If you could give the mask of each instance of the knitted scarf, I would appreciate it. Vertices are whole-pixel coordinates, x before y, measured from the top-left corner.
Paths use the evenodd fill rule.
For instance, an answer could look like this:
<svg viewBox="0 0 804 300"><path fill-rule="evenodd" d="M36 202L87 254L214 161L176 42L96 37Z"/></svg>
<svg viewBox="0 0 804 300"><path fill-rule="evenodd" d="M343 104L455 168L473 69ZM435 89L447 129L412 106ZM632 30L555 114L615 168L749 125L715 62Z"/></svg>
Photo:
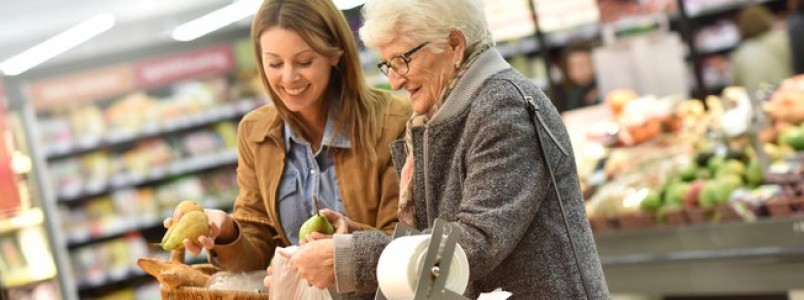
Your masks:
<svg viewBox="0 0 804 300"><path fill-rule="evenodd" d="M407 124L406 134L405 138L407 151L407 157L401 172L400 181L400 190L397 216L400 223L416 228L416 207L413 199L414 165L414 160L412 138L412 128L419 126L424 126L430 119L440 108L443 103L453 90L461 78L482 53L491 47L491 43L484 43L477 46L473 52L469 54L465 61L462 65L456 65L457 70L450 80L448 85L443 89L436 104L426 114L419 114L415 112Z"/></svg>

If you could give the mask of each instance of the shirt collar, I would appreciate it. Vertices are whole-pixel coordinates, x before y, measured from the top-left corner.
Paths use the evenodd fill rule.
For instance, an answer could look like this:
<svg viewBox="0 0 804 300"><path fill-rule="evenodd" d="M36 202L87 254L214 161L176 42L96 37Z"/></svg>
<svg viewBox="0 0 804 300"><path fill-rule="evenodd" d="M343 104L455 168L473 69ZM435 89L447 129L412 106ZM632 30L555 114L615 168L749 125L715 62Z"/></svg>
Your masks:
<svg viewBox="0 0 804 300"><path fill-rule="evenodd" d="M325 126L322 144L322 148L324 146L342 148L346 149L351 148L351 142L349 138L335 130L335 121L332 117L332 114L328 114L327 120ZM285 151L287 152L291 149L290 144L291 141L295 143L304 144L309 144L304 138L296 134L286 122L283 126L283 131Z"/></svg>

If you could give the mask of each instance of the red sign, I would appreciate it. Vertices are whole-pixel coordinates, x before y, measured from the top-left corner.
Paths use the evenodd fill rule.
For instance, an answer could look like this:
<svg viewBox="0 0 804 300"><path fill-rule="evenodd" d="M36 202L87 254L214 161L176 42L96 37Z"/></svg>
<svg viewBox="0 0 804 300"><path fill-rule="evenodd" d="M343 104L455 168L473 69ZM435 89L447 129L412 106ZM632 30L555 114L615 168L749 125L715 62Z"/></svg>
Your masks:
<svg viewBox="0 0 804 300"><path fill-rule="evenodd" d="M234 68L235 64L233 52L230 46L218 46L198 51L147 61L146 61L135 66L136 78L140 87L146 89L163 85L174 82L179 80L228 71Z"/></svg>
<svg viewBox="0 0 804 300"><path fill-rule="evenodd" d="M134 82L130 65L117 65L50 79L34 82L29 87L30 98L35 109L40 110L49 109L62 105L86 102L92 102L106 98L122 95L134 89Z"/></svg>
<svg viewBox="0 0 804 300"><path fill-rule="evenodd" d="M0 140L0 216L15 212L20 208L20 198L17 179L11 168L11 155L9 154L10 146L7 144L8 140L4 138ZM6 137L5 105L0 104L0 137Z"/></svg>

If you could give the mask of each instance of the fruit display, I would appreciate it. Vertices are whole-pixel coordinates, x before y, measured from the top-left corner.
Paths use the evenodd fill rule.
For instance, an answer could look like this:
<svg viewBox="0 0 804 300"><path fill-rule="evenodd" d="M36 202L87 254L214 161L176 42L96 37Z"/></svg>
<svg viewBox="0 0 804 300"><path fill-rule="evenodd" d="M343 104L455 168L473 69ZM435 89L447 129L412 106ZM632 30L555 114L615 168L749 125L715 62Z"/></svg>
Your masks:
<svg viewBox="0 0 804 300"><path fill-rule="evenodd" d="M804 75L799 75L785 80L776 92L771 98L769 102L765 104L765 109L770 117L776 121L785 125L800 124L804 121Z"/></svg>
<svg viewBox="0 0 804 300"><path fill-rule="evenodd" d="M758 218L786 217L804 212L804 151L804 123L794 118L800 106L804 108L804 100L797 101L802 92L801 76L785 82L764 105L753 105L744 89L735 87L726 88L721 97L711 96L704 101L694 100L683 101L642 99L627 91L618 91L608 97L606 105L611 110L610 131L617 138L605 140L591 133L586 142L574 146L590 148L592 144L607 141L595 160L583 155L589 151L579 151L579 173L587 202L587 211L593 228L597 231L735 221L752 221ZM655 134L648 124L651 117L663 124ZM634 124L641 124L638 130L650 130L645 139L634 133ZM669 114L657 113L657 107L664 111L673 111ZM786 110L784 114L777 112L781 106ZM661 106L649 101L664 101ZM653 105L639 104L640 100ZM768 128L774 131L772 135L767 133Z"/></svg>

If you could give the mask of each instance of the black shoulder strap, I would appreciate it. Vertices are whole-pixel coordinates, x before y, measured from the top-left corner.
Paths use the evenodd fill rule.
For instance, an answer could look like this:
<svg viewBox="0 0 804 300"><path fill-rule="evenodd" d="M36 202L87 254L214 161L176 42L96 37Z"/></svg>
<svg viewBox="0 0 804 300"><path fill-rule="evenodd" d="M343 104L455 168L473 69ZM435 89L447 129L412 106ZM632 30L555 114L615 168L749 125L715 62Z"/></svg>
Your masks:
<svg viewBox="0 0 804 300"><path fill-rule="evenodd" d="M511 80L504 79L513 85L522 97L524 101L526 108L533 123L537 139L541 148L540 155L546 165L547 169L560 209L570 245L585 293L586 299L590 299L590 294L585 275L581 266L579 260L568 222L568 219L563 204L560 191L558 189L553 170L550 161L546 156L544 141L541 136L540 128L544 130L553 142L564 155L570 155L558 141L546 125L540 114L540 109L532 96L526 95L520 86Z"/></svg>

